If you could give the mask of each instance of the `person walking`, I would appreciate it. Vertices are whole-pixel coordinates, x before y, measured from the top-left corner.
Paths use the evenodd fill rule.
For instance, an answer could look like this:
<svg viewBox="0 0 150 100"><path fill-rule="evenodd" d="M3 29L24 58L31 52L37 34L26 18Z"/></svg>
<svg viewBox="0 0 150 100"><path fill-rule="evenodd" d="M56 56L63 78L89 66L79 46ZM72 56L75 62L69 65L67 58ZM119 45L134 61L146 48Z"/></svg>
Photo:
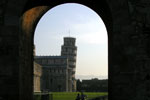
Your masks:
<svg viewBox="0 0 150 100"><path fill-rule="evenodd" d="M78 92L76 99L76 100L80 100L80 98L81 98L79 93Z"/></svg>
<svg viewBox="0 0 150 100"><path fill-rule="evenodd" d="M83 92L81 92L81 100L86 100L86 95L83 94Z"/></svg>

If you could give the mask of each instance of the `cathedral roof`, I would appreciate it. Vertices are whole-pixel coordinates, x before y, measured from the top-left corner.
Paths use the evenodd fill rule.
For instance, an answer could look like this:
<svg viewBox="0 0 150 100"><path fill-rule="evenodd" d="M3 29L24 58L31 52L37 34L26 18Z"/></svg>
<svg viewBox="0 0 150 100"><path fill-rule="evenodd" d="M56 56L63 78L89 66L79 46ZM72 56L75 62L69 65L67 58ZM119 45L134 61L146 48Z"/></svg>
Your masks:
<svg viewBox="0 0 150 100"><path fill-rule="evenodd" d="M65 59L68 57L64 56L36 56L33 58L54 58Z"/></svg>

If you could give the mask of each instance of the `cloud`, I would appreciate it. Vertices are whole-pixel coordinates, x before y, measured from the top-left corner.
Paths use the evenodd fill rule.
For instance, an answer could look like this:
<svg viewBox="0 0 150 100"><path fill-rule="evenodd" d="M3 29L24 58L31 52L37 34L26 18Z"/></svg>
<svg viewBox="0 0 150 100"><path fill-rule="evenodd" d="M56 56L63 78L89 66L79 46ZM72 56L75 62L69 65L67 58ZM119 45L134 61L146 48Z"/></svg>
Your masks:
<svg viewBox="0 0 150 100"><path fill-rule="evenodd" d="M102 35L99 33L88 33L84 35L81 35L78 37L78 41L81 43L94 44L106 44L107 42L107 35L106 37L103 33Z"/></svg>
<svg viewBox="0 0 150 100"><path fill-rule="evenodd" d="M105 26L101 20L99 19L98 21L93 19L89 19L88 21L82 23L76 24L75 23L72 27L74 34L71 35L77 36L75 37L79 40L77 41L81 43L96 44L103 44L107 43L107 32Z"/></svg>

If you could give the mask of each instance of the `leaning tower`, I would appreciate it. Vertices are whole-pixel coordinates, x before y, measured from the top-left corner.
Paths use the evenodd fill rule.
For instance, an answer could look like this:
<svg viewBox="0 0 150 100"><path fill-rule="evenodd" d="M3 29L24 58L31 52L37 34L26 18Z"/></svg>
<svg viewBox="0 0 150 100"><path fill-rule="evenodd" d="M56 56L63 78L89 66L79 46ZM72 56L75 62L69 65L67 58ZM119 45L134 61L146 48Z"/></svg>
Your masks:
<svg viewBox="0 0 150 100"><path fill-rule="evenodd" d="M77 48L75 45L75 41L76 39L72 37L64 37L64 43L61 48L61 56L67 56L68 58L69 67L68 76L68 90L71 91L76 91L76 83L75 76L76 62Z"/></svg>

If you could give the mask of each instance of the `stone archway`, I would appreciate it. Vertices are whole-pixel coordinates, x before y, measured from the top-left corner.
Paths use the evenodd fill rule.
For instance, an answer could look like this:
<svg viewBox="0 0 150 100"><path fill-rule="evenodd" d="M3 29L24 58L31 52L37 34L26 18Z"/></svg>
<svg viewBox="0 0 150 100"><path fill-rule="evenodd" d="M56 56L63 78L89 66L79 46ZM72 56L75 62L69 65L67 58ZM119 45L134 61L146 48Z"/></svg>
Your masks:
<svg viewBox="0 0 150 100"><path fill-rule="evenodd" d="M150 85L149 87L150 79L150 71L149 67L150 63L149 48L150 38L149 34L150 30L150 18L149 20L150 13L148 9L150 9L150 0L141 0L137 1L133 0L93 0L76 0L75 3L80 3L86 6L91 8L100 15L104 22L106 26L108 33L108 43L109 45L108 50L109 55L108 59L109 67L109 99L122 100L141 100L150 99L149 95L150 91ZM11 99L20 100L32 100L32 79L33 70L32 65L32 49L33 37L34 29L38 21L43 14L49 9L59 4L70 2L70 3L74 3L74 0L19 0L1 0L0 3L0 38L0 84L1 88L0 95L0 99L5 100L13 100Z"/></svg>
<svg viewBox="0 0 150 100"><path fill-rule="evenodd" d="M29 4L25 10L21 19L21 35L23 35L24 36L20 36L21 41L20 42L20 48L25 48L28 50L23 50L19 53L22 55L21 62L21 68L20 68L22 72L20 73L22 78L23 77L24 77L23 80L21 80L20 88L23 88L20 90L26 90L21 92L23 93L20 94L26 94L22 92L24 92L28 89L27 88L31 90L32 89L28 86L31 84L32 77L30 80L30 83L26 83L27 79L28 80L30 79L26 77L28 76L23 76L28 73L25 72L24 74L25 67L26 69L28 65L29 70L28 68L29 73L28 71L29 76L33 71L32 68L32 62L33 60L32 53L33 55L32 50L33 41L34 31L36 26L39 20L42 16L44 14L51 8L57 5L64 3L69 3L73 1L68 1L64 2L61 1L57 2L44 2L40 3L40 2L33 6L33 9L31 3L29 3ZM112 24L111 14L109 8L106 2L104 1L102 1L103 5L105 8L102 7L101 13L99 10L100 8L98 9L90 4L95 2L81 1L77 1L74 3L78 3L83 4L87 6L89 6L99 14L103 17L101 18L105 20L107 29L112 30L111 28ZM38 4L42 4L41 5L48 5L46 6L37 6ZM26 64L26 65L22 63L25 62ZM108 33L110 32L109 30ZM105 9L106 8L108 9ZM101 14L102 13L104 14ZM25 59L26 58L28 59Z"/></svg>

